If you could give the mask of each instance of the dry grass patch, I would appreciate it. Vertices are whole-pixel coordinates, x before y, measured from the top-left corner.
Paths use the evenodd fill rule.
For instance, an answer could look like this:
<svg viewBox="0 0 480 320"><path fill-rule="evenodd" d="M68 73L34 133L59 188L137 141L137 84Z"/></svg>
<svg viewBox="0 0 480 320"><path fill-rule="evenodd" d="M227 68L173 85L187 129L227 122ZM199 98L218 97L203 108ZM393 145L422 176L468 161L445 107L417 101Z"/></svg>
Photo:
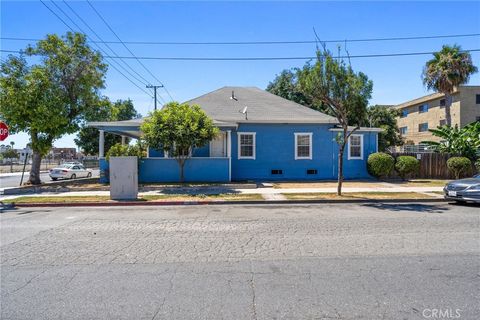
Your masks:
<svg viewBox="0 0 480 320"><path fill-rule="evenodd" d="M148 201L214 201L212 200L221 201L228 201L251 200L264 200L260 194L245 194L239 193L237 194L220 194L210 195L200 194L190 195L180 194L158 195L146 195L142 197L144 199Z"/></svg>
<svg viewBox="0 0 480 320"><path fill-rule="evenodd" d="M110 196L47 196L40 196L36 197L32 196L24 196L16 198L2 201L8 203L15 203L19 204L24 203L65 203L86 202L102 202L110 200Z"/></svg>
<svg viewBox="0 0 480 320"><path fill-rule="evenodd" d="M328 181L320 182L286 182L274 183L272 187L280 189L293 188L337 188L337 181ZM344 181L343 184L344 187L361 188L375 188L386 187L381 183L373 181Z"/></svg>
<svg viewBox="0 0 480 320"><path fill-rule="evenodd" d="M423 194L412 192L395 193L385 192L364 192L362 193L345 193L341 196L339 196L335 193L294 193L292 194L288 193L282 194L289 200L313 200L322 199L335 200L368 199L366 200L375 199L381 200L384 199L430 199L434 197Z"/></svg>
<svg viewBox="0 0 480 320"><path fill-rule="evenodd" d="M251 200L264 200L260 194L229 194L207 195L195 195L173 194L171 195L147 195L140 197L136 200L131 201L216 201L228 201ZM109 196L37 196L39 197L31 196L23 196L18 198L2 201L5 203L14 203L18 204L27 203L66 203L64 204L83 202L103 202L112 201Z"/></svg>
<svg viewBox="0 0 480 320"><path fill-rule="evenodd" d="M387 182L396 185L404 187L442 187L444 186L452 180L437 179L410 179L412 180L404 181L385 181Z"/></svg>

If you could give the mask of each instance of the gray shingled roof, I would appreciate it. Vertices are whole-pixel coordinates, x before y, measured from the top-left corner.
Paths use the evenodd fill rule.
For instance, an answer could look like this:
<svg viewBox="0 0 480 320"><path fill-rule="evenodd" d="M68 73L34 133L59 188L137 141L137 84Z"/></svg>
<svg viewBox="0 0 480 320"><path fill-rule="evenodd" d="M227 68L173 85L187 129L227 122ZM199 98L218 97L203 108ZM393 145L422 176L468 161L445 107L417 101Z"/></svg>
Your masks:
<svg viewBox="0 0 480 320"><path fill-rule="evenodd" d="M192 104L197 104L212 118L218 121L244 123L337 123L337 119L327 115L265 91L255 87L231 87L227 86L185 102ZM239 112L246 107L248 107L247 112L248 120L245 119L245 115ZM233 90L236 99L231 99Z"/></svg>

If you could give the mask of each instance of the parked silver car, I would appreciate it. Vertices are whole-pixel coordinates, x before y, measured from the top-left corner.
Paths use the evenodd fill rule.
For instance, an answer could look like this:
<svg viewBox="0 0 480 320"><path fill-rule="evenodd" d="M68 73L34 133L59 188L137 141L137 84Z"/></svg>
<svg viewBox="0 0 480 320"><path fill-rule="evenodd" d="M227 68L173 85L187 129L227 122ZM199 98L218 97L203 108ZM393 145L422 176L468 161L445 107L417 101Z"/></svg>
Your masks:
<svg viewBox="0 0 480 320"><path fill-rule="evenodd" d="M479 174L471 178L456 180L448 183L444 188L444 193L445 199L454 201L459 202L471 202L480 203L480 174Z"/></svg>
<svg viewBox="0 0 480 320"><path fill-rule="evenodd" d="M61 166L50 170L49 171L49 175L52 180L63 179L89 178L92 176L92 170L84 168L84 166L80 164L66 163Z"/></svg>

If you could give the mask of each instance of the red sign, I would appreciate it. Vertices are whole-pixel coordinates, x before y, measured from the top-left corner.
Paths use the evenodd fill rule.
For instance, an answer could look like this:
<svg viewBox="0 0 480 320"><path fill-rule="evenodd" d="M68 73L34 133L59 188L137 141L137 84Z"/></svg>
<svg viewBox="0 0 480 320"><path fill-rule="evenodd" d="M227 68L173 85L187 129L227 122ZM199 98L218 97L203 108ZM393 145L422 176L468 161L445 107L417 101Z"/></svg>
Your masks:
<svg viewBox="0 0 480 320"><path fill-rule="evenodd" d="M7 138L9 134L8 127L5 123L1 122L0 123L0 141L4 141Z"/></svg>

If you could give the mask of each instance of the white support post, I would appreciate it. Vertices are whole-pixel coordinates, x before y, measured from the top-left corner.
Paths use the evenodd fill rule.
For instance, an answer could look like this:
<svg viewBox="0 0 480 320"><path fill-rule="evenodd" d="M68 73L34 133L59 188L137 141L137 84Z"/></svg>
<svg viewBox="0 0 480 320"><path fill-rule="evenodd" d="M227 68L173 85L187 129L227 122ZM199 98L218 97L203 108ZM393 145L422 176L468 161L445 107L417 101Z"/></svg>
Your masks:
<svg viewBox="0 0 480 320"><path fill-rule="evenodd" d="M121 144L124 145L125 145L126 139L126 137L122 135L121 138Z"/></svg>
<svg viewBox="0 0 480 320"><path fill-rule="evenodd" d="M231 141L232 143L231 134L231 130L228 130L227 133L227 156L229 160L229 182L231 182Z"/></svg>
<svg viewBox="0 0 480 320"><path fill-rule="evenodd" d="M99 158L104 158L104 130L99 130Z"/></svg>

